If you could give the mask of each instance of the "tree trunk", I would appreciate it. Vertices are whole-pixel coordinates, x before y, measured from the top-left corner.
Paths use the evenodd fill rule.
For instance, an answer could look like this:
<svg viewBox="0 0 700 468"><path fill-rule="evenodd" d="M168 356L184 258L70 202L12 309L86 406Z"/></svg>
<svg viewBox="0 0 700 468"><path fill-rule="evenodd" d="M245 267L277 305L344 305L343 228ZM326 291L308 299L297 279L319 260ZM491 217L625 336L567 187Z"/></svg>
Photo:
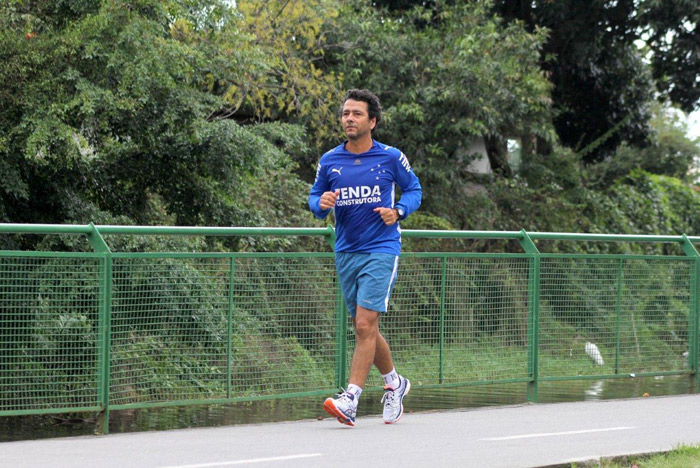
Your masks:
<svg viewBox="0 0 700 468"><path fill-rule="evenodd" d="M508 156L507 145L504 139L497 135L495 136L488 136L484 138L487 153L491 167L494 173L503 177L510 178L513 176L511 167L508 162Z"/></svg>

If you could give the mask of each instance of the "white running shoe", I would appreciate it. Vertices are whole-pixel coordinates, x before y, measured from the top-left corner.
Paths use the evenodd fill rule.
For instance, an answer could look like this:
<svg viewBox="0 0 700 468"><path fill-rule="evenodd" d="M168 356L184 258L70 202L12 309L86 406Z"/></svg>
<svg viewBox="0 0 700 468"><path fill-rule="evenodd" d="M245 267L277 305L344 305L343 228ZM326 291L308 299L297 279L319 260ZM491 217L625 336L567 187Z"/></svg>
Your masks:
<svg viewBox="0 0 700 468"><path fill-rule="evenodd" d="M391 424L396 422L401 418L404 409L403 404L403 400L410 390L411 386L409 380L399 375L399 384L397 388L393 389L388 386L384 388L385 393L381 400L384 404L383 415L384 422L387 424Z"/></svg>
<svg viewBox="0 0 700 468"><path fill-rule="evenodd" d="M324 402L323 407L326 412L332 416L336 417L339 422L346 425L353 426L355 425L357 403L353 395L352 395L344 391L337 395L337 398L327 398Z"/></svg>

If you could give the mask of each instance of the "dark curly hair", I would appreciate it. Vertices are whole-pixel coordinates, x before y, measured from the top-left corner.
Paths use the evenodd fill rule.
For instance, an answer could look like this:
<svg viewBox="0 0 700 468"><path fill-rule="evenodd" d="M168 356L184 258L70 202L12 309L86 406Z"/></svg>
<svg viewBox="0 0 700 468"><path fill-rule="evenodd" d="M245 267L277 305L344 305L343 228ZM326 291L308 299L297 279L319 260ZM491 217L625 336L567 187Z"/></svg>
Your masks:
<svg viewBox="0 0 700 468"><path fill-rule="evenodd" d="M382 107L379 98L372 92L366 89L350 89L346 94L343 100L343 105L349 99L366 102L368 105L368 114L370 120L376 117L375 129L381 119ZM342 105L338 112L340 116L342 112Z"/></svg>

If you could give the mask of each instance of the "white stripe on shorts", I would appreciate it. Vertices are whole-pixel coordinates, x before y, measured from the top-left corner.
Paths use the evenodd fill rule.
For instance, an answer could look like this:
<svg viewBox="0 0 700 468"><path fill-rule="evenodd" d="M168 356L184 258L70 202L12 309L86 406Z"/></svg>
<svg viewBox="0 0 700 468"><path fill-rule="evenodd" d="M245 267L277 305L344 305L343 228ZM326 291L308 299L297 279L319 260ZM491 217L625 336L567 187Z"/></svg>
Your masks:
<svg viewBox="0 0 700 468"><path fill-rule="evenodd" d="M384 303L385 303L385 310L388 311L388 303L390 295L391 287L391 286L397 274L398 265L399 261L399 256L396 256L392 273L389 283Z"/></svg>

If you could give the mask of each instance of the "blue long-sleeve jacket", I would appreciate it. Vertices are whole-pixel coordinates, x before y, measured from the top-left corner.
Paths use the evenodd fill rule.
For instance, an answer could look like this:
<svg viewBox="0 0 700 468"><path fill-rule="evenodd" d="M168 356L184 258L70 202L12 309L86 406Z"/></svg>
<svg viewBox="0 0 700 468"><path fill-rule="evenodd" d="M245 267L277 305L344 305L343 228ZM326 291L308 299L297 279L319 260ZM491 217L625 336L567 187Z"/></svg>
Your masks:
<svg viewBox="0 0 700 468"><path fill-rule="evenodd" d="M404 211L403 219L419 208L422 197L422 188L405 155L399 149L374 141L372 148L365 153L357 154L347 151L344 143L325 153L320 160L315 181L311 189L308 202L311 210L319 219L324 219L330 211L320 209L320 197L324 192L339 190L340 193L334 208L336 221L336 252L381 252L400 255L401 239L399 222L389 226L385 224L378 213L373 211L377 207L399 207ZM400 200L395 204L395 185L400 187L402 194Z"/></svg>

